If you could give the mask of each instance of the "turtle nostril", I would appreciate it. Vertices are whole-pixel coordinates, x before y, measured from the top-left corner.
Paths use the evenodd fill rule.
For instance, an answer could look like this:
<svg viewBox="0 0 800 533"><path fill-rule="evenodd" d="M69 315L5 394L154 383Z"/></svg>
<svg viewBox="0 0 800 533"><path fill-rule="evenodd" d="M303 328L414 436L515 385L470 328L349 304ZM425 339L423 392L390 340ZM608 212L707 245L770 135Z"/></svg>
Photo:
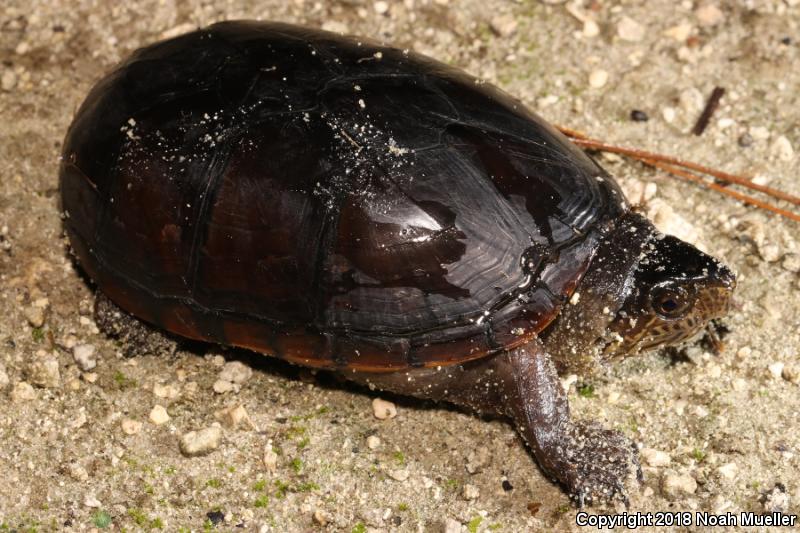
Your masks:
<svg viewBox="0 0 800 533"><path fill-rule="evenodd" d="M727 286L732 290L736 288L737 282L735 274L734 275L732 271L728 270L729 276L727 283Z"/></svg>

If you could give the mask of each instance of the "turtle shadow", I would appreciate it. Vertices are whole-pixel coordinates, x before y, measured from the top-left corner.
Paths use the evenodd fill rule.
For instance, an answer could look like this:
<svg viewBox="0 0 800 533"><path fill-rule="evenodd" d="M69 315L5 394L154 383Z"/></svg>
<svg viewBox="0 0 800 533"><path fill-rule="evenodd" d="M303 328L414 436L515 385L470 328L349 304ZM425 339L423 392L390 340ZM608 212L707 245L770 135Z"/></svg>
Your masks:
<svg viewBox="0 0 800 533"><path fill-rule="evenodd" d="M322 391L335 392L344 392L370 398L380 397L404 408L427 411L441 410L457 413L467 414L488 421L498 420L507 421L505 417L489 413L477 413L450 403L418 398L381 390L374 390L365 385L348 380L335 370L317 369L302 366L271 356L245 349L211 344L197 341L190 341L181 344L181 350L201 356L215 350L227 360L241 362L260 374L282 380L310 383Z"/></svg>

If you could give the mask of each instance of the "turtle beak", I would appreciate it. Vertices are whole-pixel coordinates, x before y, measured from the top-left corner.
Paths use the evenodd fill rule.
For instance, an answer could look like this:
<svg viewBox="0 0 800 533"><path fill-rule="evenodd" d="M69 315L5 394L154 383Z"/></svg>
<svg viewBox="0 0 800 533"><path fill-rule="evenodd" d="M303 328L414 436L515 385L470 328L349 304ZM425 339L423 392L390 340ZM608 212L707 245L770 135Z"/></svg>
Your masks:
<svg viewBox="0 0 800 533"><path fill-rule="evenodd" d="M718 277L719 283L725 288L732 292L736 286L736 275L726 266L720 263L720 267Z"/></svg>

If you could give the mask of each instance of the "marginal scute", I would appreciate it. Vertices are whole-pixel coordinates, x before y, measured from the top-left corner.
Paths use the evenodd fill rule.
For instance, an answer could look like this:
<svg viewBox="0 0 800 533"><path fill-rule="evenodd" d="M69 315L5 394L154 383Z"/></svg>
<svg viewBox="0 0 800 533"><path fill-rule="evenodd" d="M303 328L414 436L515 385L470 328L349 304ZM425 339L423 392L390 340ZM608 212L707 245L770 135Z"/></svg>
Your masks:
<svg viewBox="0 0 800 533"><path fill-rule="evenodd" d="M271 23L226 22L142 49L95 86L73 122L66 140L60 180L66 228L81 265L116 305L153 324L186 337L246 347L305 365L375 371L455 364L521 345L546 327L576 288L604 234L627 209L617 185L591 159L512 97L451 67L417 55L324 32Z"/></svg>

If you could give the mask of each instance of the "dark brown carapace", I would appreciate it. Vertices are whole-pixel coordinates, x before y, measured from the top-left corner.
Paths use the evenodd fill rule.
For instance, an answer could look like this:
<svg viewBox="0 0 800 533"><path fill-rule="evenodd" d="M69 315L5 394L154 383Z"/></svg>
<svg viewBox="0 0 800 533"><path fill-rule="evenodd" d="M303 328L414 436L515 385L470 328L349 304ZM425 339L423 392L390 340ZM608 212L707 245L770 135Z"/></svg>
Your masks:
<svg viewBox="0 0 800 533"><path fill-rule="evenodd" d="M61 187L67 233L82 266L110 299L132 314L180 336L249 348L310 366L386 371L418 366L439 366L477 358L526 343L555 317L561 301L572 293L597 246L599 234L627 209L619 188L592 160L512 98L452 68L406 52L283 25L226 23L140 50L97 85L79 111L65 142Z"/></svg>

